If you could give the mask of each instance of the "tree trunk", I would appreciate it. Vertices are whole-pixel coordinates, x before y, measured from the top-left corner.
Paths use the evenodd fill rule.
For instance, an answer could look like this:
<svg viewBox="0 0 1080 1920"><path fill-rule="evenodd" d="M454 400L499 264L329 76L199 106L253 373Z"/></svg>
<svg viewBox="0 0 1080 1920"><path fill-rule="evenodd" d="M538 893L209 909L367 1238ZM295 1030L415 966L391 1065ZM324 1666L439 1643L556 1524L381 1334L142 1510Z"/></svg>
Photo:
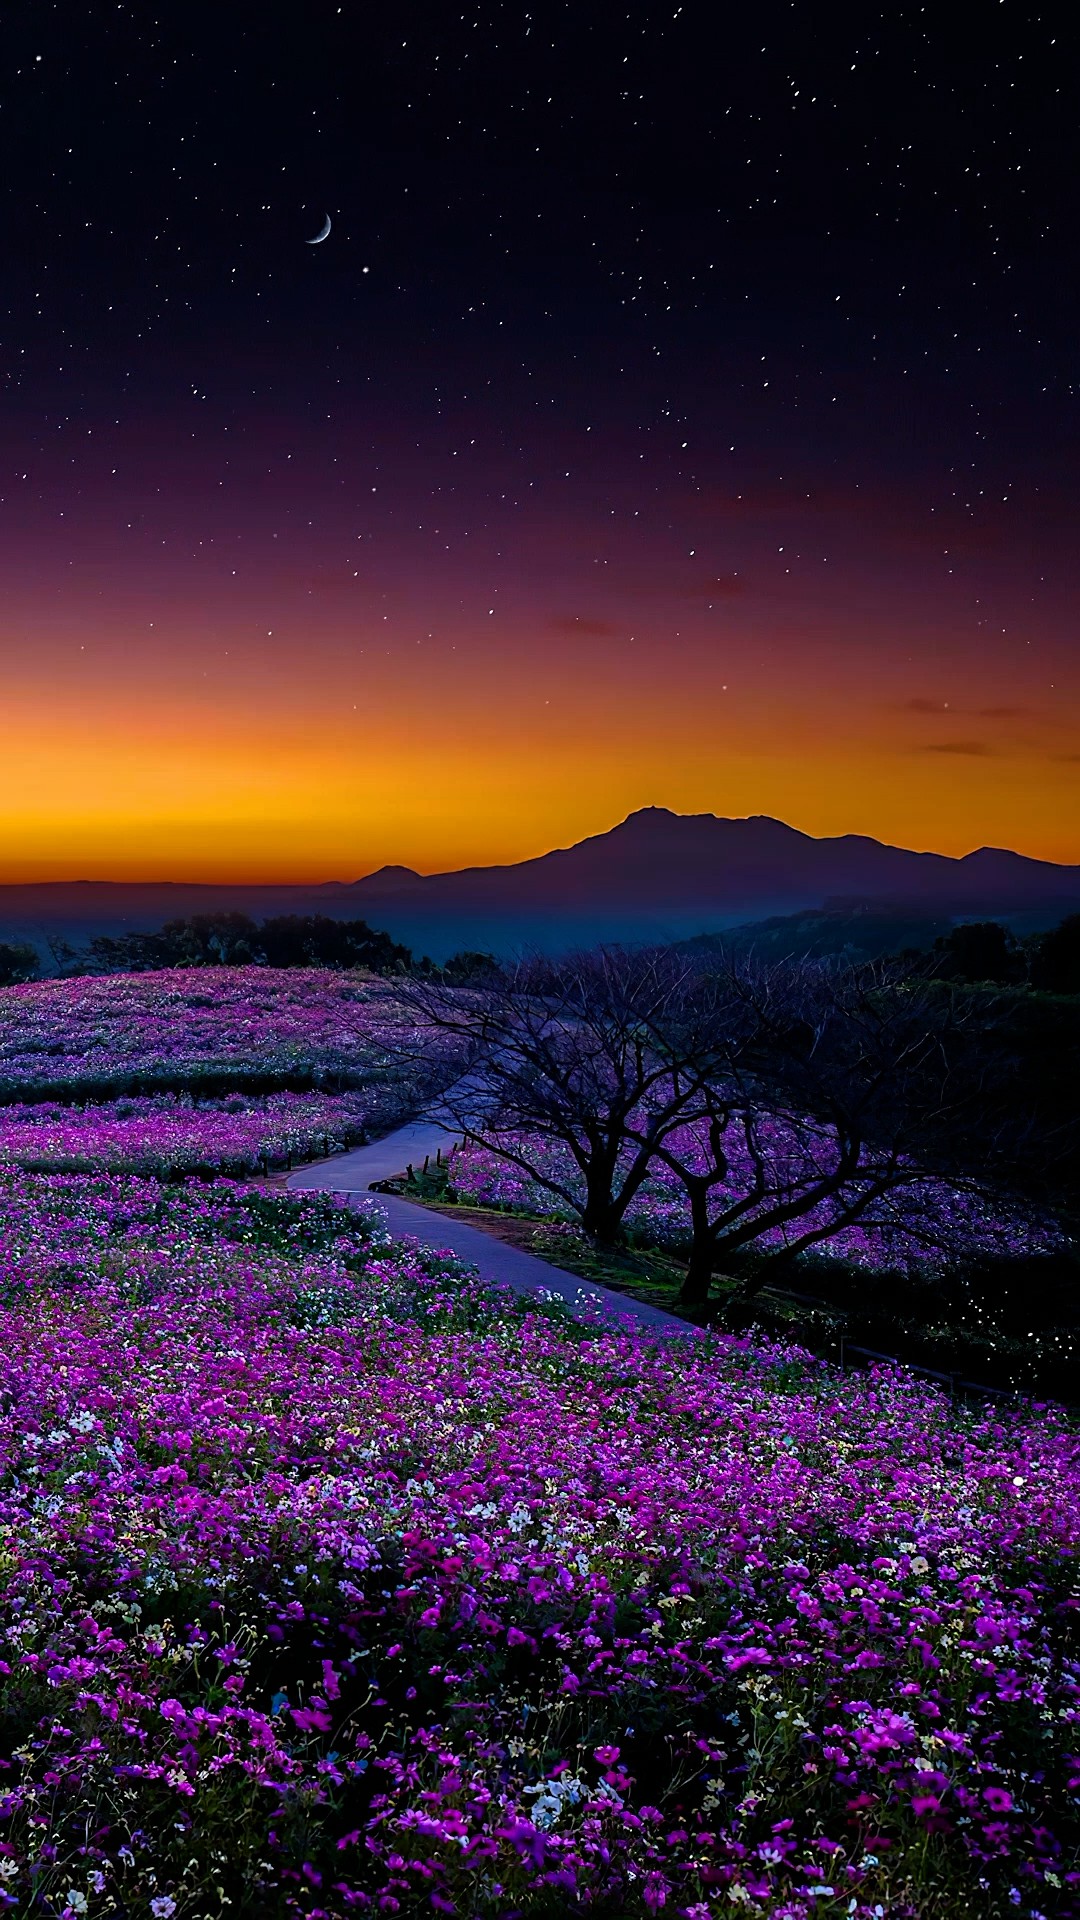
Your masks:
<svg viewBox="0 0 1080 1920"><path fill-rule="evenodd" d="M586 1173L586 1203L582 1213L582 1229L601 1247L612 1248L617 1245L621 1237L621 1222L623 1210L614 1199L612 1191L614 1176L614 1156L596 1156Z"/></svg>
<svg viewBox="0 0 1080 1920"><path fill-rule="evenodd" d="M612 1249L619 1244L621 1237L621 1211L610 1198L601 1196L594 1199L591 1195L587 1201L581 1217L583 1231L600 1247Z"/></svg>
<svg viewBox="0 0 1080 1920"><path fill-rule="evenodd" d="M678 1297L680 1304L686 1306L702 1306L708 1302L713 1274L713 1255L711 1247L707 1249L693 1246L684 1282Z"/></svg>
<svg viewBox="0 0 1080 1920"><path fill-rule="evenodd" d="M715 1235L709 1220L708 1181L703 1178L686 1182L691 1214L692 1241L686 1276L679 1297L681 1305L700 1306L708 1302L715 1263L716 1250Z"/></svg>

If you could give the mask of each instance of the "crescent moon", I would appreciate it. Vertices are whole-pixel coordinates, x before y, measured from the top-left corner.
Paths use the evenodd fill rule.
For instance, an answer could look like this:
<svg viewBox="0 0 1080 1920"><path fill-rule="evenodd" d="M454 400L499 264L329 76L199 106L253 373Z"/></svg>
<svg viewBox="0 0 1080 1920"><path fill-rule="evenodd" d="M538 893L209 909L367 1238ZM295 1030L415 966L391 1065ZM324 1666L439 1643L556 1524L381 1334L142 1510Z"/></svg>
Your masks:
<svg viewBox="0 0 1080 1920"><path fill-rule="evenodd" d="M331 222L329 214L325 215L325 223L321 231L315 236L307 240L305 244L312 245L319 244L328 236L331 230Z"/></svg>

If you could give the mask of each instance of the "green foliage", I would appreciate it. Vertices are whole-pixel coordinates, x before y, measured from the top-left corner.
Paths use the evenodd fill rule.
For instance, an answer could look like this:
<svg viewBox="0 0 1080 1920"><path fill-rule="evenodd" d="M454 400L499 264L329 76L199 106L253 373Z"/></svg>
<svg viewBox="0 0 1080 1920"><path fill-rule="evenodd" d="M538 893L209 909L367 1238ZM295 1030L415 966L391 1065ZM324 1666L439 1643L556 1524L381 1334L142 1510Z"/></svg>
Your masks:
<svg viewBox="0 0 1080 1920"><path fill-rule="evenodd" d="M1024 954L1007 928L996 922L974 922L957 925L945 936L935 940L935 971L941 977L962 982L1004 985L1022 983L1026 974Z"/></svg>
<svg viewBox="0 0 1080 1920"><path fill-rule="evenodd" d="M27 982L37 977L41 970L40 958L34 947L27 943L0 943L0 987Z"/></svg>
<svg viewBox="0 0 1080 1920"><path fill-rule="evenodd" d="M449 985L481 985L496 976L500 965L492 954L468 950L463 950L451 956L440 970L443 978Z"/></svg>
<svg viewBox="0 0 1080 1920"><path fill-rule="evenodd" d="M1050 993L1068 995L1080 994L1080 914L1074 914L1067 917L1056 927L1041 937L1035 949L1031 963L1031 982L1034 987Z"/></svg>

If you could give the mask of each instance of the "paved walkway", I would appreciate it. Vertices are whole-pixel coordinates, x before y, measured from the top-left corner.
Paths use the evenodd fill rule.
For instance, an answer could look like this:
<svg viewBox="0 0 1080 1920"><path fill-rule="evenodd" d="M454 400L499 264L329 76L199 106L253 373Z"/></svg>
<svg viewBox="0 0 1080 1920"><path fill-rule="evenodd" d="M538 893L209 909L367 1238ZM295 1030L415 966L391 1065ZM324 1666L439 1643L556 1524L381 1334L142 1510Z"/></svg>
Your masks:
<svg viewBox="0 0 1080 1920"><path fill-rule="evenodd" d="M543 1291L559 1296L573 1312L581 1312L586 1300L600 1298L614 1315L651 1327L691 1332L688 1323L649 1304L582 1280L530 1253L507 1244L474 1227L428 1210L397 1195L368 1194L370 1183L403 1172L408 1163L420 1169L426 1155L433 1161L439 1149L445 1153L454 1143L454 1136L437 1123L421 1119L371 1143L295 1171L286 1182L292 1190L318 1190L363 1197L384 1211L390 1231L451 1252L476 1268L483 1280L506 1282L523 1296Z"/></svg>

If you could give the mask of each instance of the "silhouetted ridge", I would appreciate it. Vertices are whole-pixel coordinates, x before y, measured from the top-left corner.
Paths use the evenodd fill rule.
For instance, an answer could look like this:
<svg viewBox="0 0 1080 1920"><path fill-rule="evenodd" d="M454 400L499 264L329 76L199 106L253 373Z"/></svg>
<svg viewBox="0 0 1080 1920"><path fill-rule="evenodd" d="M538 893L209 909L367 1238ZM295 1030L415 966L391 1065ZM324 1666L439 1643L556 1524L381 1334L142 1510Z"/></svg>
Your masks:
<svg viewBox="0 0 1080 1920"><path fill-rule="evenodd" d="M662 807L641 808L609 830L520 863L423 876L402 865L389 865L356 881L307 886L227 886L78 882L0 887L0 937L12 931L39 939L52 927L78 934L157 928L166 918L234 908L259 919L285 913L328 912L341 919L359 917L421 951L500 950L522 943L553 946L615 938L659 940L823 908L828 903L895 905L948 918L1040 913L1046 924L1080 907L1080 868L1038 861L1005 849L982 847L960 858L896 847L856 833L818 839L769 816L680 815Z"/></svg>

